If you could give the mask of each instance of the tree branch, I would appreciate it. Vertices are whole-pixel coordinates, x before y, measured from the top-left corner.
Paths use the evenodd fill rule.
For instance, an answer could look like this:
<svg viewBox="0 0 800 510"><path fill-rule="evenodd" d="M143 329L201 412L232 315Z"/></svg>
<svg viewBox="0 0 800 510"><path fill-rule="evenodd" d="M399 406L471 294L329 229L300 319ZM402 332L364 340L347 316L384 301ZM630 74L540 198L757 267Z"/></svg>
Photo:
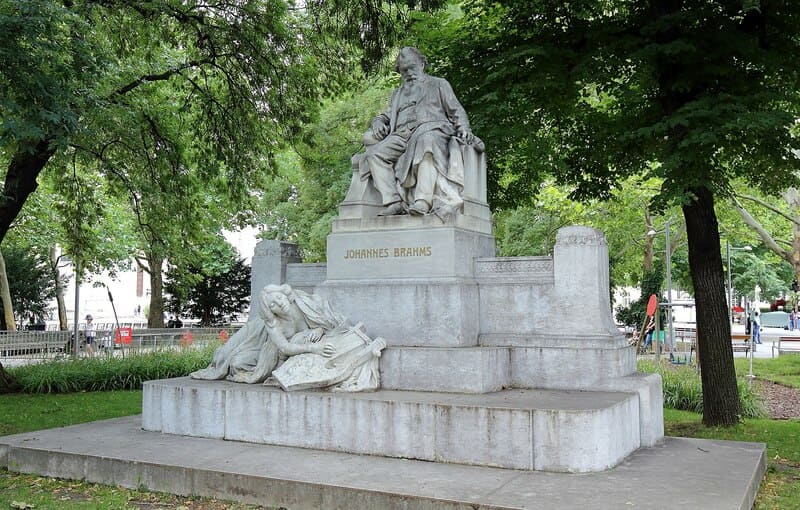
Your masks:
<svg viewBox="0 0 800 510"><path fill-rule="evenodd" d="M790 253L779 246L772 236L765 230L761 224L746 211L734 195L732 199L734 206L737 210L745 223L756 231L766 245L774 252L782 258L786 260L791 264L792 262Z"/></svg>
<svg viewBox="0 0 800 510"><path fill-rule="evenodd" d="M800 219L791 216L772 205L756 197L747 195L738 194L735 196L749 200L758 204L781 216L789 221L795 225L800 227Z"/></svg>
<svg viewBox="0 0 800 510"><path fill-rule="evenodd" d="M212 59L206 59L204 60L195 60L187 62L181 65L167 70L158 74L151 74L142 76L131 82L119 88L112 93L112 97L117 97L125 94L144 84L157 81L164 81L169 79L176 74L178 74L187 69L198 67L205 64L211 63Z"/></svg>

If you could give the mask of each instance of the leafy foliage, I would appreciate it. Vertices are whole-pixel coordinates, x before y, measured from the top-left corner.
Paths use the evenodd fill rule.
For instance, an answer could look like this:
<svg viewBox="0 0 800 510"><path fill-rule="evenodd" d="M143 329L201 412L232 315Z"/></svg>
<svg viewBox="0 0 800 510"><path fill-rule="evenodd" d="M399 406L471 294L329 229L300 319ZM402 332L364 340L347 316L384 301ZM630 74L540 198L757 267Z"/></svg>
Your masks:
<svg viewBox="0 0 800 510"><path fill-rule="evenodd" d="M642 278L640 299L634 302L628 307L619 307L616 311L616 320L621 323L634 328L641 328L646 318L646 309L650 296L654 294L660 298L662 294L662 285L664 277L664 267L662 263L656 261L652 271L646 271ZM660 324L665 324L663 316L663 311L660 311Z"/></svg>
<svg viewBox="0 0 800 510"><path fill-rule="evenodd" d="M51 301L55 296L55 283L44 256L16 247L5 247L3 251L14 313L18 324L24 319L42 320L49 312L48 307ZM0 320L4 320L2 314L0 314ZM0 301L0 311L3 307ZM1 326L5 330L5 323Z"/></svg>
<svg viewBox="0 0 800 510"><path fill-rule="evenodd" d="M174 266L168 271L165 289L170 296L169 303L171 312L199 318L201 327L225 323L236 320L237 315L241 314L249 303L250 291L250 267L246 265L243 259L237 257L232 247L226 244L213 251L217 255L207 257L216 264L203 266L191 264L183 267Z"/></svg>
<svg viewBox="0 0 800 510"><path fill-rule="evenodd" d="M699 413L703 413L703 392L700 378L692 367L683 366L675 367L660 367L652 362L641 361L639 365L639 370L645 372L656 372L661 375L665 407L673 409L689 411ZM738 386L742 418L763 418L767 416L761 397L742 379L738 379Z"/></svg>

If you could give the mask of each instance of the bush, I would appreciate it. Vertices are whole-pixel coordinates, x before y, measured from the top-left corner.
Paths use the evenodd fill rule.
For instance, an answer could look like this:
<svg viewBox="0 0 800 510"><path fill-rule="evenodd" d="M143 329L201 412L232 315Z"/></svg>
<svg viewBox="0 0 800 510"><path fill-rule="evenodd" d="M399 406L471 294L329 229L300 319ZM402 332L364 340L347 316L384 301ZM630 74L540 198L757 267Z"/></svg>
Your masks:
<svg viewBox="0 0 800 510"><path fill-rule="evenodd" d="M65 393L87 391L100 391L141 389L143 381L185 376L194 371L209 365L216 344L211 344L201 349L189 349L178 351L166 350L144 353L132 353L124 357L99 357L62 360L13 368L8 370L18 385L17 390L24 393Z"/></svg>
<svg viewBox="0 0 800 510"><path fill-rule="evenodd" d="M703 413L703 401L702 384L699 376L693 368L685 366L662 365L660 370L654 361L639 361L638 367L641 372L657 372L661 375L665 407L699 413ZM741 418L763 418L767 416L760 396L742 379L737 380L741 414Z"/></svg>

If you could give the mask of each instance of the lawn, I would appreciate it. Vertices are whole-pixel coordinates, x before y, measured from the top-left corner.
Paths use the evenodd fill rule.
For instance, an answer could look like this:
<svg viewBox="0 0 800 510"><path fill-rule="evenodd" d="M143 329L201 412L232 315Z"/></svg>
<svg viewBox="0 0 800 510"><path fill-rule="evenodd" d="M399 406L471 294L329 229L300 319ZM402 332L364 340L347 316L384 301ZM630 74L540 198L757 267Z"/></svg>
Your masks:
<svg viewBox="0 0 800 510"><path fill-rule="evenodd" d="M800 389L800 354L788 354L773 358L753 358L753 374L760 378L765 379L785 385ZM735 363L737 374L742 375L747 374L749 369L749 360L746 358L736 358Z"/></svg>

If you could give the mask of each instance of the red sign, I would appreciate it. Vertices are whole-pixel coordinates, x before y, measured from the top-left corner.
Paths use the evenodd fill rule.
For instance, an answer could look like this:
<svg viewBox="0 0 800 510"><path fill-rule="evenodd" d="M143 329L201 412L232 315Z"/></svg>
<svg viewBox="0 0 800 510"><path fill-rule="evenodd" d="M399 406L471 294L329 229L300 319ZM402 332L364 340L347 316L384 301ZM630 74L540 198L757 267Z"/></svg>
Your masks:
<svg viewBox="0 0 800 510"><path fill-rule="evenodd" d="M181 345L185 347L190 346L193 342L193 335L191 331L184 331L181 336Z"/></svg>
<svg viewBox="0 0 800 510"><path fill-rule="evenodd" d="M652 316L655 314L657 307L658 303L657 302L657 296L654 294L652 294L649 299L646 310L646 312L648 316Z"/></svg>
<svg viewBox="0 0 800 510"><path fill-rule="evenodd" d="M116 328L115 333L115 343L119 345L119 344L130 345L132 342L132 334L133 332L132 327L122 327L120 328Z"/></svg>

